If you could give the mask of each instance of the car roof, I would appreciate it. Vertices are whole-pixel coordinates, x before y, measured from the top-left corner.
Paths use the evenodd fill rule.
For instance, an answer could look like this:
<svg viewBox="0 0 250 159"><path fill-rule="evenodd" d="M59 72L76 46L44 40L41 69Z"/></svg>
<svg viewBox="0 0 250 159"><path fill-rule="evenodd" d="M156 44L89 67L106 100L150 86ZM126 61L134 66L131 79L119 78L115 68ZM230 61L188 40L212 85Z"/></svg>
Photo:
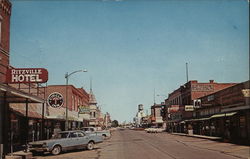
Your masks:
<svg viewBox="0 0 250 159"><path fill-rule="evenodd" d="M61 131L57 133L64 133L77 132L84 132L81 130L71 130L67 131Z"/></svg>

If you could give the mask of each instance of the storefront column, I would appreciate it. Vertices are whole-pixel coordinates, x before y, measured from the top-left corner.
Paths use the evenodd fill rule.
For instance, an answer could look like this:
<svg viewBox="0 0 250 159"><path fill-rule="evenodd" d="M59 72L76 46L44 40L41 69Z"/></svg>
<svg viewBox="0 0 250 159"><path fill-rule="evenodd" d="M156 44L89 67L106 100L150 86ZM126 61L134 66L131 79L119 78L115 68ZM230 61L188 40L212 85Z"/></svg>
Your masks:
<svg viewBox="0 0 250 159"><path fill-rule="evenodd" d="M43 140L44 138L44 115L45 103L43 103L42 106L42 117L41 130L41 135L40 139Z"/></svg>
<svg viewBox="0 0 250 159"><path fill-rule="evenodd" d="M1 147L0 147L3 154L4 155L5 155L10 152L10 143L9 145L10 137L10 118L9 103L7 101L7 97L6 92L4 92L3 97L0 101L1 104L0 109L0 113L1 129L0 131L1 135L1 140L0 138L1 143Z"/></svg>
<svg viewBox="0 0 250 159"><path fill-rule="evenodd" d="M4 121L5 117L4 108L6 106L5 102L6 104L6 92L0 92L0 96L1 94L0 99L0 159L4 158L2 157L3 153L3 149L4 141L3 142L4 136L4 132L5 134L4 129L5 131L4 126Z"/></svg>
<svg viewBox="0 0 250 159"><path fill-rule="evenodd" d="M26 98L26 107L25 122L25 131L26 129L25 142L25 143L27 147L29 136L29 126L28 111L28 98Z"/></svg>

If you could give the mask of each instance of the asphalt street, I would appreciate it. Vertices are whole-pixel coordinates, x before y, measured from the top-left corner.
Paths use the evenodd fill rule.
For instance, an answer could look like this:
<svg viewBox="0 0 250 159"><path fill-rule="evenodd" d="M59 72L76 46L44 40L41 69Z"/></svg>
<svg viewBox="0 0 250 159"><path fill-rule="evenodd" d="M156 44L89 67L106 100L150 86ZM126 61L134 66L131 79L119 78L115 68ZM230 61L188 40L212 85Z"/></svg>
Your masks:
<svg viewBox="0 0 250 159"><path fill-rule="evenodd" d="M85 150L81 150L66 152L59 155L55 156L48 154L43 155L45 156L35 156L39 159L45 158L66 159L231 159L248 158L247 155L249 151L248 147L244 146L235 145L227 143L222 143L205 139L194 138L183 136L172 135L167 133L147 133L143 131L138 131L130 130L124 129L126 130L118 130L114 132L111 138L100 144L96 145L95 149L91 151ZM244 153L246 155L241 155Z"/></svg>

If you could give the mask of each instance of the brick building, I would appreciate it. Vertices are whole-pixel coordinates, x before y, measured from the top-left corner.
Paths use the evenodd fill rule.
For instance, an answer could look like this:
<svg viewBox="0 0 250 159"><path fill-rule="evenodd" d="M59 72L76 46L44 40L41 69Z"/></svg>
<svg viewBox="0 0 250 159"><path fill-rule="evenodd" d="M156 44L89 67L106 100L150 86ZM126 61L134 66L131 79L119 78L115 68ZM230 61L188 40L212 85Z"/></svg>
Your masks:
<svg viewBox="0 0 250 159"><path fill-rule="evenodd" d="M89 120L89 110L85 110L90 108L89 107L89 94L82 88L76 88L72 85L68 85L67 94L66 93L66 85L49 85L46 90L47 106L47 116L46 114L47 121L48 122L44 124L46 125L50 132L49 135L50 137L54 130L55 129L65 130L66 112L66 99L67 97L68 111L68 117L69 129L79 129L79 128L84 126L88 126ZM79 111L79 107L83 107L84 105L84 112L80 113ZM48 101L51 100L51 103Z"/></svg>
<svg viewBox="0 0 250 159"><path fill-rule="evenodd" d="M195 110L196 117L195 119L186 121L186 123L189 123L193 125L194 133L197 134L213 136L218 136L236 143L241 143L250 144L250 107L249 103L250 97L249 89L250 91L249 81L246 81L227 88L203 97L199 98L201 101L201 107Z"/></svg>
<svg viewBox="0 0 250 159"><path fill-rule="evenodd" d="M11 149L10 143L22 145L27 143L32 135L29 134L31 129L30 128L34 126L32 121L38 121L41 125L36 129L40 134L39 138L42 138L43 123L42 125L43 118L42 114L37 111L42 111L42 107L44 106L44 99L38 84L32 85L34 84L8 84L6 79L6 75L7 69L12 68L9 61L10 53L10 25L11 7L11 3L7 0L1 0L0 3L0 157L2 157L9 153ZM33 109L33 104L40 103L40 109ZM19 109L21 108L15 104L17 103L24 108ZM19 137L18 139L17 134ZM13 136L13 138L10 137Z"/></svg>
<svg viewBox="0 0 250 159"><path fill-rule="evenodd" d="M0 6L0 83L4 83L5 81L5 77L7 69L9 66L9 49L10 43L9 45L10 37L10 25L11 7L11 3L7 0L1 0L0 3L1 3Z"/></svg>
<svg viewBox="0 0 250 159"><path fill-rule="evenodd" d="M163 127L163 122L162 113L162 109L165 107L165 103L164 102L160 104L155 104L151 106L151 114L150 121L151 121L150 125L152 126L159 127Z"/></svg>
<svg viewBox="0 0 250 159"><path fill-rule="evenodd" d="M166 118L163 120L167 121L168 127L166 128L170 131L180 132L184 132L185 131L185 127L184 123L181 123L182 120L193 118L194 115L192 111L185 111L185 106L188 106L193 105L194 100L207 95L234 85L236 84L234 83L217 83L213 81L215 80L211 80L207 83L201 83L196 80L193 80L186 83L182 86L181 86L177 89L171 93L169 95L165 102L166 103L165 112L167 112Z"/></svg>

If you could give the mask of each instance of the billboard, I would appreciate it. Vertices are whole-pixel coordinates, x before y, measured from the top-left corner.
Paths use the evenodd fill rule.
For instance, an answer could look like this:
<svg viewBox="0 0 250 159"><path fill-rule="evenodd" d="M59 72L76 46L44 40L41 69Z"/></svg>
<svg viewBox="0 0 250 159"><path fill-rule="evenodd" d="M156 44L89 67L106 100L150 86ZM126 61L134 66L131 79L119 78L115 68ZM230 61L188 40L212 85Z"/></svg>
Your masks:
<svg viewBox="0 0 250 159"><path fill-rule="evenodd" d="M48 71L46 69L42 68L14 68L12 69L7 69L6 78L6 83L46 83L48 80Z"/></svg>

